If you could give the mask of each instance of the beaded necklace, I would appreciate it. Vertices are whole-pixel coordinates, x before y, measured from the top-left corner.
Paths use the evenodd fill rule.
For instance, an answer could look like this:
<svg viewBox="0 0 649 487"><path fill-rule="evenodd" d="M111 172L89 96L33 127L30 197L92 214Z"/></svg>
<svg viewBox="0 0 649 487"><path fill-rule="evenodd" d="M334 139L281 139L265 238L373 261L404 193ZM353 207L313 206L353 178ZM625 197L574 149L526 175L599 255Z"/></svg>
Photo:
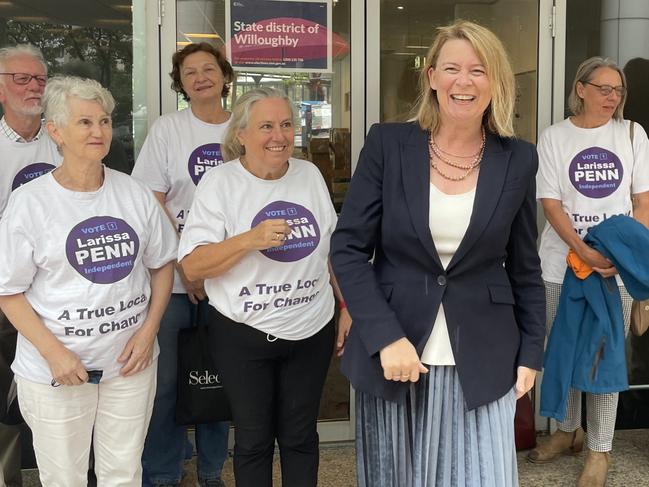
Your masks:
<svg viewBox="0 0 649 487"><path fill-rule="evenodd" d="M463 180L475 169L480 165L484 153L486 137L485 131L483 127L482 132L482 140L480 150L474 155L468 157L473 157L473 160L468 164L463 164L452 161L447 158L444 153L437 145L434 140L432 133L429 138L429 150L430 164L433 169L444 178L453 181L459 181ZM465 172L459 176L453 176L448 174L441 170L435 162L435 157L441 161L453 167L464 170Z"/></svg>

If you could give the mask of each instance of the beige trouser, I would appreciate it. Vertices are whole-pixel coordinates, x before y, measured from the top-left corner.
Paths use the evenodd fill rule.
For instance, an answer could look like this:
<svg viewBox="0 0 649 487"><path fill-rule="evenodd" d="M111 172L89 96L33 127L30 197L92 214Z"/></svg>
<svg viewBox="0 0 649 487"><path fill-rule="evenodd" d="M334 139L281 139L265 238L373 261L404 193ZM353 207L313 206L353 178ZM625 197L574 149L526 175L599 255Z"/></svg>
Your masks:
<svg viewBox="0 0 649 487"><path fill-rule="evenodd" d="M24 419L32 430L34 448L41 482L44 487L85 487L87 483L87 474L91 442L93 446L95 461L94 468L98 483L101 487L140 487L142 480L141 457L152 410L156 384L157 360L146 369L130 377L117 377L94 384L53 387L48 384L39 384L17 377L19 403Z"/></svg>

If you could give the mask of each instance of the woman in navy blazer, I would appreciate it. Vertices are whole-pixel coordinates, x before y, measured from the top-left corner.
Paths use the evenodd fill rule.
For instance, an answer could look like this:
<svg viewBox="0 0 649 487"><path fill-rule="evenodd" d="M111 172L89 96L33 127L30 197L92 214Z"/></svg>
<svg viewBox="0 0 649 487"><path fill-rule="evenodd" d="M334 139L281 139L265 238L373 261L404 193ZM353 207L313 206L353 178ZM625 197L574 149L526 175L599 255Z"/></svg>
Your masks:
<svg viewBox="0 0 649 487"><path fill-rule="evenodd" d="M541 369L545 329L545 297L536 245L535 175L538 161L534 146L513 137L514 77L502 44L490 31L476 24L461 21L441 29L429 51L421 78L421 93L415 122L374 125L369 131L332 242L332 264L353 321L344 349L342 369L357 391L357 446L358 478L360 487L479 486L518 486L513 429L515 401L533 386L536 371Z"/></svg>

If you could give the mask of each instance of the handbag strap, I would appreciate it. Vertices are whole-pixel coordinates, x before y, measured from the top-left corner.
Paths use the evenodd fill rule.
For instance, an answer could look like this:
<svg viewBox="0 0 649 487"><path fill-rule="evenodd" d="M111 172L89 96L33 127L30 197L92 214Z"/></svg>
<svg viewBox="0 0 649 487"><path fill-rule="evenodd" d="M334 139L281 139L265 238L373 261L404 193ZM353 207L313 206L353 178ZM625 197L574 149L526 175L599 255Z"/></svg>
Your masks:
<svg viewBox="0 0 649 487"><path fill-rule="evenodd" d="M210 356L211 342L209 338L209 326L208 322L209 316L209 307L211 306L208 302L206 306L201 306L200 303L197 307L195 324L193 325L198 329L198 333L200 337L203 352L204 356Z"/></svg>

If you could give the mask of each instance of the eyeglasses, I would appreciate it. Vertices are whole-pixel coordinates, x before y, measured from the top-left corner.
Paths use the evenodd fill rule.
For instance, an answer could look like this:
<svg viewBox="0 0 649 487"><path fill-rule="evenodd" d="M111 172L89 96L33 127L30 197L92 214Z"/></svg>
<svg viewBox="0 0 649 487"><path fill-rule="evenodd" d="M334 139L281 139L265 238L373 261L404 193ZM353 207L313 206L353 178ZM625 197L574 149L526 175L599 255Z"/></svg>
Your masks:
<svg viewBox="0 0 649 487"><path fill-rule="evenodd" d="M45 86L47 79L46 75L31 75L27 73L0 73L0 75L11 75L15 84L22 85L27 85L34 78L39 86Z"/></svg>
<svg viewBox="0 0 649 487"><path fill-rule="evenodd" d="M626 93L626 88L623 86L618 86L614 87L609 85L599 85L586 81L582 84L588 84L597 88L600 93L604 96L607 96L614 90L619 97L623 97Z"/></svg>

